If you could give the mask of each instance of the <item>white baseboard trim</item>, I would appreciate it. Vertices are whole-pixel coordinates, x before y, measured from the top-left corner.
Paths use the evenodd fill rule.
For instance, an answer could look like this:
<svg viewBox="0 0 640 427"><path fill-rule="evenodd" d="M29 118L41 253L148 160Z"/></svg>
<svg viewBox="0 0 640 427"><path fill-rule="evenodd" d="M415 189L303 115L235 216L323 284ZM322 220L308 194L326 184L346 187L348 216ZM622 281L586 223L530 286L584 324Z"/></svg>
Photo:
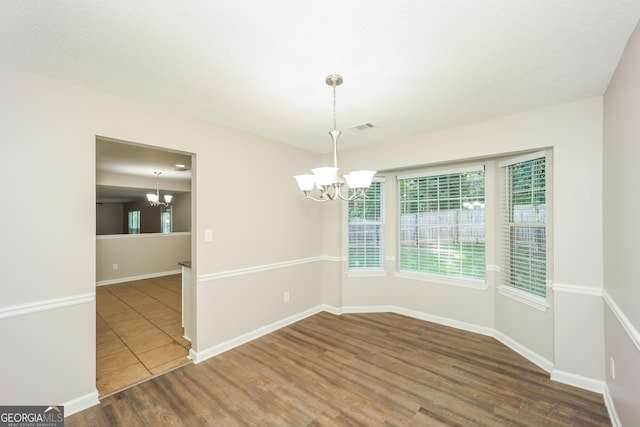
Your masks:
<svg viewBox="0 0 640 427"><path fill-rule="evenodd" d="M320 305L297 314L275 322L217 345L201 351L190 350L189 355L192 361L196 364L220 354L272 332L323 311Z"/></svg>
<svg viewBox="0 0 640 427"><path fill-rule="evenodd" d="M608 411L609 417L613 427L623 427L616 410L614 402L607 385L606 386L606 382L604 386L603 394L605 405Z"/></svg>
<svg viewBox="0 0 640 427"><path fill-rule="evenodd" d="M551 373L553 369L553 363L507 336L492 328L477 325L439 316L395 306L347 306L340 309L332 307L328 310L326 306L324 310L334 314L353 313L363 313L390 312L462 330L487 336L492 336L512 350L524 357L547 372ZM567 373L559 377L562 380L552 379L572 385L594 391L602 392L602 387L603 383L583 377L578 377L582 380L577 382L578 376ZM583 384L588 385L588 387L583 387ZM574 382L567 382L571 379Z"/></svg>
<svg viewBox="0 0 640 427"><path fill-rule="evenodd" d="M389 312L454 328L493 337L511 349L550 374L550 379L559 382L602 394L606 392L606 384L602 381L597 380L562 371L554 370L552 362L517 342L506 335L489 327L481 326L391 305L377 306L353 306L337 307L323 304L260 328L220 344L201 351L190 350L189 357L196 364L281 328L323 311L336 315L355 313L374 313ZM608 406L610 414L615 412L611 398Z"/></svg>
<svg viewBox="0 0 640 427"><path fill-rule="evenodd" d="M396 312L396 307L390 306L384 305L386 306L345 306L341 308L340 313L341 314L369 313L377 313Z"/></svg>
<svg viewBox="0 0 640 427"><path fill-rule="evenodd" d="M346 306L341 308L337 308L328 306L322 306L323 310L338 315L348 313L382 313L389 312L413 318L459 329L488 336L493 336L493 329L447 318L429 314L422 312L413 310L391 305L385 305L383 306Z"/></svg>
<svg viewBox="0 0 640 427"><path fill-rule="evenodd" d="M451 327L462 330L488 336L493 336L493 330L494 329L451 319L404 308L394 307L394 312L403 315L421 320L427 321L438 324Z"/></svg>
<svg viewBox="0 0 640 427"><path fill-rule="evenodd" d="M553 369L551 373L550 378L555 381L587 390L597 393L602 394L604 393L605 383L604 381L597 380L590 378L567 372Z"/></svg>
<svg viewBox="0 0 640 427"><path fill-rule="evenodd" d="M114 284L126 282L131 281L148 279L153 278L166 276L170 275L181 274L182 270L178 269L179 270L174 270L162 272L145 274L141 275L125 277L113 279L98 281L96 282L96 286L101 286Z"/></svg>
<svg viewBox="0 0 640 427"><path fill-rule="evenodd" d="M337 315L348 313L376 313L389 312L409 317L434 323L488 336L493 336L493 329L472 324L430 314L400 307L391 305L386 305L382 306L346 306L340 309L323 305L324 310Z"/></svg>
<svg viewBox="0 0 640 427"><path fill-rule="evenodd" d="M536 353L504 334L494 330L493 335L496 339L511 349L547 372L551 373L553 369L553 363L540 355Z"/></svg>
<svg viewBox="0 0 640 427"><path fill-rule="evenodd" d="M513 340L507 336L493 329L432 315L417 311L394 306L349 306L340 308L323 304L265 326L202 351L195 351L191 349L188 357L196 364L206 360L248 342L308 317L323 311L336 315L348 313L363 313L390 312L459 329L494 337L511 349L546 371L551 373L551 379L563 383L602 394L612 423L613 427L622 427L606 383L566 372L554 370L551 362ZM64 403L66 417L99 404L99 396L97 390L96 391Z"/></svg>
<svg viewBox="0 0 640 427"><path fill-rule="evenodd" d="M93 302L95 299L95 294L93 293L74 295L67 297L57 298L17 305L0 308L0 320L8 318L30 314L52 310L76 305Z"/></svg>
<svg viewBox="0 0 640 427"><path fill-rule="evenodd" d="M344 313L344 309L324 304L319 306L320 309L329 313L336 315L340 315Z"/></svg>
<svg viewBox="0 0 640 427"><path fill-rule="evenodd" d="M71 400L63 404L64 408L64 412L65 418L69 416L96 405L100 403L99 399L99 395L97 390L94 391L81 397L79 397Z"/></svg>

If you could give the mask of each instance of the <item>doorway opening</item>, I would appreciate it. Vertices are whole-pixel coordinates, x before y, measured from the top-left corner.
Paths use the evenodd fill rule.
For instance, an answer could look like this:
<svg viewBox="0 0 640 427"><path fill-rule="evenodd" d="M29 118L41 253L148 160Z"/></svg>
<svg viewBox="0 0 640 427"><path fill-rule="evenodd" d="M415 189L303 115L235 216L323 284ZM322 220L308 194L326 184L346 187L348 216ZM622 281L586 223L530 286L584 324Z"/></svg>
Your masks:
<svg viewBox="0 0 640 427"><path fill-rule="evenodd" d="M185 294L192 298L192 273L183 274L186 268L190 269L194 242L191 234L194 202L192 195L194 154L97 136L96 144L96 385L101 398L191 362L188 356L191 345L191 325L183 320L192 318L193 301L185 301ZM172 196L169 203L151 204L147 197L148 193Z"/></svg>

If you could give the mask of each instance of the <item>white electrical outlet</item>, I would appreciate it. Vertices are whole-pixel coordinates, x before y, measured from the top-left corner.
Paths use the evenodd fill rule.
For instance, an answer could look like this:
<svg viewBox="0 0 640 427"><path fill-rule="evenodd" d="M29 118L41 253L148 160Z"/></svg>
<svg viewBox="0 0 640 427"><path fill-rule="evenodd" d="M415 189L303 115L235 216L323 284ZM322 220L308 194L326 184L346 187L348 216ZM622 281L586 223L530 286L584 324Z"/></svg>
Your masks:
<svg viewBox="0 0 640 427"><path fill-rule="evenodd" d="M283 301L286 302L284 303L289 302L290 298L290 293L287 291L285 291L283 297Z"/></svg>
<svg viewBox="0 0 640 427"><path fill-rule="evenodd" d="M615 379L615 361L613 357L610 357L610 372L612 379L616 380Z"/></svg>
<svg viewBox="0 0 640 427"><path fill-rule="evenodd" d="M119 265L116 263L114 263L112 267L113 267L113 270L117 270L119 269Z"/></svg>

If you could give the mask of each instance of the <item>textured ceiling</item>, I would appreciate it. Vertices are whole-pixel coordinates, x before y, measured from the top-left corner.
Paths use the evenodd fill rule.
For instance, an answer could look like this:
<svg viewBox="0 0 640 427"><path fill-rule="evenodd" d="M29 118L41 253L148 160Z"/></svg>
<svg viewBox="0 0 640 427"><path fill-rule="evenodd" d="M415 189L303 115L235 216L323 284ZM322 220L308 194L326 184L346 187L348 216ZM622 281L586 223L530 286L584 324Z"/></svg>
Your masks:
<svg viewBox="0 0 640 427"><path fill-rule="evenodd" d="M624 47L640 17L640 0L389 0L346 1L254 0L226 1L108 0L47 1L0 0L0 62L133 100L139 101L318 152L330 152L331 90L323 81L329 73L342 73L346 82L338 88L338 129L371 122L375 127L361 132L345 132L339 144L343 148L388 141L431 130L600 95L604 93Z"/></svg>

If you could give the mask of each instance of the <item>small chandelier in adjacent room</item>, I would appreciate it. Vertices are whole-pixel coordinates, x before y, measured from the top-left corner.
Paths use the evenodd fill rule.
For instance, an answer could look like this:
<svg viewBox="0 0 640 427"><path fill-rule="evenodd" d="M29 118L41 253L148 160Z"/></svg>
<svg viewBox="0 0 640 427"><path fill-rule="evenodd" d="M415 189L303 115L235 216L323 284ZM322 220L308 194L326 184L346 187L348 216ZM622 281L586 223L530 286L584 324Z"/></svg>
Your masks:
<svg viewBox="0 0 640 427"><path fill-rule="evenodd" d="M156 194L151 193L147 193L147 199L150 205L156 207L168 207L170 204L172 199L172 195L165 194L163 198L164 202L160 202L159 185L159 177L161 174L161 172L153 172L157 179Z"/></svg>
<svg viewBox="0 0 640 427"><path fill-rule="evenodd" d="M294 177L297 181L299 188L304 194L306 199L310 199L319 202L323 202L339 198L343 200L353 200L364 196L367 188L370 186L376 171L364 170L354 171L341 177L338 175L337 154L337 140L341 133L336 127L336 87L343 83L343 77L337 74L333 74L326 77L325 81L327 85L332 86L333 90L333 130L329 132L333 143L333 167L323 167L312 169L313 175L298 175ZM342 194L341 189L345 182L349 189L354 190L351 196ZM317 198L310 195L315 186L319 191L319 195Z"/></svg>

